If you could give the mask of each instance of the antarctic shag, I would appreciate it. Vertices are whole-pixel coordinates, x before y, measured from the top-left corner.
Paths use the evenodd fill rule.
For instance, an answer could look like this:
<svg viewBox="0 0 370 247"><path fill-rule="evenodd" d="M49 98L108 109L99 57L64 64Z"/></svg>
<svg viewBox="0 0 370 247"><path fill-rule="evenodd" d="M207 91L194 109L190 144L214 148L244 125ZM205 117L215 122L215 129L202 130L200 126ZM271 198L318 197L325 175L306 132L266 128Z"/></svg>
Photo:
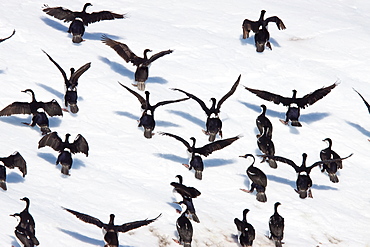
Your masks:
<svg viewBox="0 0 370 247"><path fill-rule="evenodd" d="M6 181L6 167L12 169L16 167L22 172L24 178L27 173L27 169L26 162L19 152L16 151L16 152L11 155L7 157L0 158L0 161L5 165L0 165L0 186L3 190L7 190Z"/></svg>

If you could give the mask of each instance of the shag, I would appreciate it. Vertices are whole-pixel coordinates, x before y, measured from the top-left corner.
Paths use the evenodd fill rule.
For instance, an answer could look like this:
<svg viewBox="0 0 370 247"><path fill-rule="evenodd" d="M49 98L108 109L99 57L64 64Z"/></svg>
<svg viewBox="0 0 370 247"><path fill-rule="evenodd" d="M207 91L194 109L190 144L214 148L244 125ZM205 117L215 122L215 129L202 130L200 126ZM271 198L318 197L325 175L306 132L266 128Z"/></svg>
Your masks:
<svg viewBox="0 0 370 247"><path fill-rule="evenodd" d="M46 6L43 10L47 14L65 22L72 22L68 30L68 32L73 34L73 39L71 40L75 43L79 43L83 41L82 37L85 30L84 26L87 26L92 23L101 21L102 20L106 20L121 19L125 18L125 15L113 13L109 11L103 11L88 13L86 11L87 7L92 6L92 3L86 3L83 8L82 12L76 11L72 11L63 7L50 7Z"/></svg>
<svg viewBox="0 0 370 247"><path fill-rule="evenodd" d="M196 139L193 137L189 138L193 141L191 146L187 141L180 137L176 135L168 133L163 132L159 132L160 135L164 135L172 137L181 142L187 147L187 151L191 154L190 162L190 166L183 164L191 170L193 167L195 171L195 177L200 180L202 179L202 172L204 168L203 163L201 156L195 154L199 154L207 157L210 154L214 151L222 149L227 146L228 146L238 139L242 136L238 136L226 139L220 140L207 144L202 147L197 148L195 147Z"/></svg>
<svg viewBox="0 0 370 247"><path fill-rule="evenodd" d="M3 190L7 190L6 179L6 167L12 169L16 167L22 172L24 178L27 173L27 169L26 162L19 152L16 151L16 152L11 155L7 157L0 158L0 161L5 165L0 165L0 186Z"/></svg>
<svg viewBox="0 0 370 247"><path fill-rule="evenodd" d="M335 83L330 86L318 89L313 92L308 94L301 98L296 98L297 91L293 89L293 95L291 98L282 96L272 93L265 91L245 87L247 90L255 94L259 97L263 99L268 101L272 101L276 104L282 104L288 107L288 109L286 113L286 117L285 121L281 120L286 126L291 119L291 126L302 127L301 123L298 121L300 114L300 108L304 109L306 106L311 105L321 99L329 93L339 84Z"/></svg>
<svg viewBox="0 0 370 247"><path fill-rule="evenodd" d="M144 49L144 57L139 57L132 52L126 44L113 40L104 35L102 37L102 42L104 43L116 51L116 53L122 57L127 63L131 62L134 66L138 66L135 72L135 81L138 83L135 85L139 90L144 91L145 89L145 82L148 78L149 72L149 67L152 62L165 55L169 54L173 52L173 50L168 50L159 52L153 55L149 58L147 57L147 53L152 51L149 49Z"/></svg>
<svg viewBox="0 0 370 247"><path fill-rule="evenodd" d="M8 116L16 114L32 114L33 116L32 123L28 124L29 123L22 123L31 126L39 125L41 130L44 134L50 132L48 125L48 121L45 120L45 116L43 112L39 112L38 109L41 108L51 117L56 116L62 116L62 110L60 106L57 101L53 99L52 101L44 103L40 101L36 101L34 92L30 89L27 89L21 92L30 93L32 97L31 102L15 102L9 105L0 111L0 116Z"/></svg>
<svg viewBox="0 0 370 247"><path fill-rule="evenodd" d="M61 172L65 175L70 175L69 172L72 166L73 161L72 158L71 153L75 154L79 152L84 153L87 157L89 148L88 144L86 140L82 135L78 134L73 143L70 143L69 140L70 134L67 133L65 136L65 140L64 143L58 135L56 131L46 135L40 139L39 143L38 148L41 148L46 146L50 147L56 151L60 152L55 165L61 164L62 168L61 167ZM71 151L64 150L68 149Z"/></svg>
<svg viewBox="0 0 370 247"><path fill-rule="evenodd" d="M249 223L247 221L246 217L247 213L251 210L247 209L244 209L243 212L243 218L244 219L240 220L237 218L234 219L234 222L236 226L239 233L239 243L244 247L251 247L255 238L255 230L253 226Z"/></svg>
<svg viewBox="0 0 370 247"><path fill-rule="evenodd" d="M71 74L69 79L68 79L66 74L59 64L54 61L45 51L43 51L48 57L52 63L56 66L61 73L64 79L65 86L65 90L66 90L64 98L65 102L65 107L69 106L72 113L77 113L79 109L77 105L77 101L78 97L77 94L77 90L78 80L80 76L90 68L91 64L90 62L82 66L77 70L73 69L75 68L70 68L70 70Z"/></svg>
<svg viewBox="0 0 370 247"><path fill-rule="evenodd" d="M336 162L340 160L346 159L351 156L352 156L352 154L344 158L337 159L331 160L327 160L315 162L315 163L308 167L306 165L307 154L303 152L302 157L303 157L302 164L301 166L297 166L294 162L286 158L278 156L260 155L258 156L262 157L276 160L277 161L285 163L293 167L296 172L298 176L296 181L296 185L297 189L295 189L301 199L305 199L307 196L312 198L312 193L310 188L312 187L312 181L310 177L310 173L313 168L319 165L334 162Z"/></svg>
<svg viewBox="0 0 370 247"><path fill-rule="evenodd" d="M176 193L180 194L182 197L183 199L184 197L191 198L195 198L201 195L201 192L195 188L193 187L189 187L183 184L183 178L180 174L175 177L179 179L179 182L171 182L170 185L174 187L173 191Z"/></svg>
<svg viewBox="0 0 370 247"><path fill-rule="evenodd" d="M257 117L256 122L257 127L260 133L261 134L257 135L257 138L261 136L263 132L264 127L266 126L268 130L266 133L266 134L270 139L272 138L272 134L273 128L272 124L268 118L266 116L266 106L262 104L261 106L262 110L261 114Z"/></svg>
<svg viewBox="0 0 370 247"><path fill-rule="evenodd" d="M287 28L285 26L281 19L276 16L269 17L266 19L264 19L264 16L266 12L265 10L261 10L261 13L258 21L253 21L246 19L244 20L242 25L243 33L243 39L245 39L249 37L249 33L251 30L255 33L259 32L260 28L260 27L265 28L267 28L268 23L271 22L275 22L279 30L283 30Z"/></svg>
<svg viewBox="0 0 370 247"><path fill-rule="evenodd" d="M202 131L207 135L209 135L209 141L212 142L214 141L217 134L219 134L222 139L222 123L220 119L219 118L220 109L223 102L227 99L234 93L236 89L239 84L241 75L240 74L238 78L236 81L233 85L229 92L227 92L218 102L216 107L216 101L218 101L214 98L211 98L212 104L210 108L208 108L204 102L200 99L194 95L186 92L180 89L174 88L172 88L172 90L176 90L181 92L185 94L189 97L193 99L197 102L198 102L202 109L203 109L207 116L206 127L206 131Z"/></svg>
<svg viewBox="0 0 370 247"><path fill-rule="evenodd" d="M110 213L110 219L108 224L104 223L97 218L70 209L64 208L63 209L74 215L79 219L84 222L95 225L103 230L104 236L104 240L106 244L105 247L119 247L118 237L118 233L121 232L123 233L149 224L155 221L160 215L153 219L149 219L131 222L120 225L115 225L114 222L115 215Z"/></svg>
<svg viewBox="0 0 370 247"><path fill-rule="evenodd" d="M200 223L200 221L196 213L194 205L191 197L183 197L183 200L179 202L175 202L181 206L182 203L186 205L186 209L185 214L188 218L193 220L194 221L198 223ZM181 211L177 211L180 213L181 213Z"/></svg>
<svg viewBox="0 0 370 247"><path fill-rule="evenodd" d="M13 33L9 36L5 38L1 39L0 38L0 43L10 38L15 34L15 30L13 30Z"/></svg>
<svg viewBox="0 0 370 247"><path fill-rule="evenodd" d="M263 27L257 31L254 37L256 49L257 52L262 52L265 50L265 46L272 50L271 44L269 41L270 35L266 27Z"/></svg>
<svg viewBox="0 0 370 247"><path fill-rule="evenodd" d="M256 199L261 202L266 202L267 198L265 192L267 184L267 178L264 172L258 168L254 166L253 166L255 162L255 157L251 154L247 154L243 156L238 156L244 158L252 157L253 161L251 165L247 168L246 172L248 176L251 180L252 181L251 188L250 190L242 189L241 190L245 192L252 193L255 188L257 192L256 197Z"/></svg>
<svg viewBox="0 0 370 247"><path fill-rule="evenodd" d="M145 96L145 98L136 92L130 89L126 86L118 82L121 86L125 88L137 98L141 104L141 107L144 111L139 121L139 123L138 127L143 127L144 129L144 136L147 138L152 138L153 133L152 133L155 127L154 112L157 107L172 103L174 103L182 101L189 99L190 98L184 98L176 100L161 101L154 105L151 105L149 101L149 95L150 95L149 91L145 91L146 98Z"/></svg>
<svg viewBox="0 0 370 247"><path fill-rule="evenodd" d="M369 104L360 93L353 88L353 89L361 98L367 107L367 108L370 114L370 105Z"/></svg>
<svg viewBox="0 0 370 247"><path fill-rule="evenodd" d="M173 240L176 242L183 245L185 247L191 247L192 238L193 234L193 229L192 225L190 221L186 216L186 212L188 211L186 203L180 202L180 204L182 207L182 212L183 212L176 222L176 226L179 236L179 240Z"/></svg>
<svg viewBox="0 0 370 247"><path fill-rule="evenodd" d="M269 238L273 240L275 243L275 247L282 247L282 243L284 227L284 219L277 211L278 206L282 204L280 202L276 202L274 205L274 214L270 217L269 222L270 236Z"/></svg>
<svg viewBox="0 0 370 247"><path fill-rule="evenodd" d="M338 169L342 169L342 161L340 160L339 161L327 163L323 164L323 166L321 170L321 172L327 172L329 176L331 182L336 183L340 182L336 174L338 170ZM323 141L328 143L328 147L322 150L321 149L320 156L321 160L327 160L340 159L340 156L334 151L331 149L332 145L332 141L329 137L323 140Z"/></svg>
<svg viewBox="0 0 370 247"><path fill-rule="evenodd" d="M265 126L264 125L262 134L257 140L257 144L261 152L267 155L271 155L271 156L275 155L275 151L274 144L272 141L272 139L268 136L269 130L267 126ZM277 165L275 161L271 159L267 159L267 161L268 162L270 167L276 169L277 167ZM266 159L262 159L261 163L265 161Z"/></svg>

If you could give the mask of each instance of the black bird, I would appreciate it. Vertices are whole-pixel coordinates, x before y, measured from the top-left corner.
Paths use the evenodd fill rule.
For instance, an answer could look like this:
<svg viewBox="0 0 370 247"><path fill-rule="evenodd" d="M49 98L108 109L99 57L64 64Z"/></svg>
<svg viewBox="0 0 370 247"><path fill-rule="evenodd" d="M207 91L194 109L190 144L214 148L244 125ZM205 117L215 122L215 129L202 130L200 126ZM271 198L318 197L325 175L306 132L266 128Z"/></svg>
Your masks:
<svg viewBox="0 0 370 247"><path fill-rule="evenodd" d="M6 167L13 169L16 167L22 172L24 178L27 173L27 169L26 162L19 152L16 151L16 152L11 155L7 157L0 158L0 161L5 165L0 165L0 186L3 190L7 190L6 181Z"/></svg>
<svg viewBox="0 0 370 247"><path fill-rule="evenodd" d="M259 97L265 100L272 101L276 104L282 104L288 107L288 111L286 113L286 117L285 121L281 120L284 124L288 124L288 121L291 120L291 126L301 127L302 126L298 120L300 115L300 108L304 109L306 106L311 105L321 99L329 93L339 84L335 83L330 86L318 89L313 92L308 94L301 98L296 98L297 91L293 89L293 95L291 98L282 96L272 93L265 91L245 87L247 90L255 94Z"/></svg>
<svg viewBox="0 0 370 247"><path fill-rule="evenodd" d="M203 132L207 135L209 135L209 141L212 142L214 141L217 134L219 134L222 139L222 123L220 119L219 118L220 109L223 102L224 102L234 93L236 89L239 84L241 75L240 74L237 80L233 85L229 92L226 93L219 101L216 107L216 101L218 101L214 98L211 98L212 104L210 108L208 108L204 102L200 99L194 95L186 92L180 89L174 88L171 90L176 90L181 92L185 94L189 97L193 99L197 102L198 102L202 109L203 109L207 116L206 126L206 130Z"/></svg>
<svg viewBox="0 0 370 247"><path fill-rule="evenodd" d="M200 223L200 221L196 213L195 207L194 205L191 197L183 197L182 201L178 202L174 202L181 205L182 203L186 205L186 209L185 214L188 218L193 220L194 221L198 223ZM177 210L180 214L182 212L178 210Z"/></svg>
<svg viewBox="0 0 370 247"><path fill-rule="evenodd" d="M273 128L272 124L268 118L267 118L265 114L266 114L266 106L262 104L261 106L262 110L261 114L257 117L256 122L257 127L260 133L260 134L257 135L257 138L261 136L263 132L264 127L266 126L268 131L267 131L266 135L271 139L272 138L272 134Z"/></svg>
<svg viewBox="0 0 370 247"><path fill-rule="evenodd" d="M137 98L141 104L141 107L144 111L139 121L139 123L138 127L143 127L144 129L144 136L147 138L152 138L153 133L152 133L155 127L154 112L157 107L172 103L174 103L182 101L189 99L190 98L184 98L176 100L161 101L154 105L151 105L149 101L149 95L150 95L149 91L145 91L146 98L145 96L145 98L136 92L130 89L124 85L119 82L118 82L121 86L125 88Z"/></svg>
<svg viewBox="0 0 370 247"><path fill-rule="evenodd" d="M327 172L329 176L331 182L336 183L340 182L336 174L338 170L338 169L342 169L342 161L337 159L340 159L340 157L336 152L331 149L332 145L332 140L329 138L327 138L322 141L329 143L327 148L320 151L320 156L321 160L331 160L335 159L339 160L335 162L325 163L323 165L321 172Z"/></svg>
<svg viewBox="0 0 370 247"><path fill-rule="evenodd" d="M82 135L78 134L73 143L70 143L69 140L70 134L67 133L65 136L65 140L64 143L58 135L56 131L46 135L40 139L39 143L38 148L41 148L46 146L50 147L56 151L60 152L55 165L61 164L62 167L61 172L65 175L70 175L69 172L72 166L72 158L71 153L75 154L79 152L84 153L87 157L89 148L88 144L86 140ZM68 149L71 151L64 150Z"/></svg>
<svg viewBox="0 0 370 247"><path fill-rule="evenodd" d="M0 43L10 38L15 34L15 30L13 30L13 33L9 36L5 38L1 39L0 38Z"/></svg>
<svg viewBox="0 0 370 247"><path fill-rule="evenodd" d="M369 104L360 93L353 88L353 89L361 98L367 107L367 108L370 114L370 105Z"/></svg>
<svg viewBox="0 0 370 247"><path fill-rule="evenodd" d="M187 151L191 154L190 162L190 166L183 164L191 170L193 167L195 171L195 176L196 178L201 180L202 178L202 172L204 168L203 163L201 156L195 154L199 154L207 157L210 154L214 151L219 150L227 146L228 146L241 137L242 136L238 136L226 139L220 140L207 144L202 147L197 148L195 147L196 139L193 137L189 138L193 141L191 146L187 141L180 137L176 135L168 133L163 132L159 132L160 135L166 135L172 137L181 142L187 147Z"/></svg>
<svg viewBox="0 0 370 247"><path fill-rule="evenodd" d="M148 219L137 221L127 223L120 225L115 225L114 222L115 215L110 213L110 219L108 224L104 223L97 218L70 209L64 208L63 209L74 215L79 219L84 222L95 225L103 230L104 238L105 243L106 243L105 247L119 247L118 237L118 233L121 232L123 233L149 224L155 221L160 215L153 219L148 220Z"/></svg>
<svg viewBox="0 0 370 247"><path fill-rule="evenodd" d="M251 165L247 168L246 172L248 176L251 180L252 181L251 188L250 190L242 189L241 190L245 192L252 193L255 188L257 192L256 197L256 199L261 202L266 202L267 198L265 192L267 185L267 178L264 172L258 168L254 166L253 166L255 162L255 157L251 154L247 154L243 156L238 156L244 158L252 157L253 161Z"/></svg>
<svg viewBox="0 0 370 247"><path fill-rule="evenodd" d="M315 162L315 163L308 167L306 165L307 154L303 152L302 157L303 157L302 164L301 166L297 166L294 162L286 158L278 156L260 155L258 156L264 157L268 157L269 159L273 159L277 161L285 163L293 167L296 172L298 176L296 181L296 185L297 189L294 190L299 194L299 198L303 199L307 197L307 196L312 198L312 193L310 188L312 187L312 181L310 177L310 173L312 169L313 168L321 164L329 163L334 162L345 159L351 156L352 156L352 154L344 158L337 159L331 160L327 160Z"/></svg>
<svg viewBox="0 0 370 247"><path fill-rule="evenodd" d="M271 44L269 41L270 35L266 27L263 27L257 31L254 37L256 49L257 52L262 52L265 50L265 46L272 50Z"/></svg>
<svg viewBox="0 0 370 247"><path fill-rule="evenodd" d="M265 10L261 10L261 12L259 20L255 21L253 21L246 19L244 20L242 25L243 33L243 39L245 39L249 37L249 33L251 30L255 33L257 33L260 29L260 27L265 28L266 28L269 22L275 22L279 30L283 30L287 28L285 26L281 19L276 16L269 17L266 19L264 19L264 16L266 12Z"/></svg>
<svg viewBox="0 0 370 247"><path fill-rule="evenodd" d="M61 73L64 79L65 86L65 90L66 90L64 98L65 102L65 107L71 106L70 107L70 109L72 113L77 113L79 109L77 105L77 101L78 97L77 94L77 90L78 80L80 76L90 68L91 64L90 62L80 67L77 71L73 68L69 68L71 73L69 80L66 74L59 64L54 61L45 51L43 51L48 57L52 63L56 66Z"/></svg>
<svg viewBox="0 0 370 247"><path fill-rule="evenodd" d="M8 116L16 114L32 114L33 116L31 124L26 123L22 123L33 127L37 124L40 128L43 134L49 133L50 131L48 124L48 120L46 114L43 112L38 111L41 107L50 117L57 116L62 116L62 110L60 106L57 101L53 99L52 101L44 103L40 101L36 101L34 92L30 89L27 89L21 92L30 93L32 98L31 102L15 102L9 105L0 111L0 116Z"/></svg>
<svg viewBox="0 0 370 247"><path fill-rule="evenodd" d="M173 52L173 50L168 50L159 52L153 55L149 58L147 57L147 53L152 51L149 49L144 49L144 57L139 57L132 52L129 47L125 44L111 39L103 35L101 41L116 51L116 53L122 57L127 63L131 62L134 66L138 66L135 72L135 80L137 84L133 86L137 86L139 90L144 91L145 89L145 82L148 78L149 72L149 67L152 62L165 55L169 54Z"/></svg>
<svg viewBox="0 0 370 247"><path fill-rule="evenodd" d="M191 247L192 238L193 234L193 229L192 225L190 221L186 216L186 212L188 211L187 206L185 203L181 202L179 204L181 205L183 210L181 211L183 212L176 222L176 226L179 236L179 240L173 240L176 242L183 245L185 247ZM184 206L184 207L182 206L183 204Z"/></svg>
<svg viewBox="0 0 370 247"><path fill-rule="evenodd" d="M253 242L255 238L255 230L253 226L249 223L247 221L246 217L247 213L251 210L247 209L244 209L243 212L243 217L242 221L237 218L234 219L234 222L236 226L239 233L239 243L244 247L248 247L252 246Z"/></svg>
<svg viewBox="0 0 370 247"><path fill-rule="evenodd" d="M195 188L193 187L189 187L183 184L183 178L180 174L175 177L179 179L179 182L171 182L170 185L174 187L173 192L176 193L180 194L182 197L183 198L187 197L188 198L195 198L201 195L201 192Z"/></svg>
<svg viewBox="0 0 370 247"><path fill-rule="evenodd" d="M125 18L125 15L113 13L109 11L103 11L88 13L86 12L86 8L93 5L90 3L86 3L83 8L82 12L76 11L72 11L63 7L50 7L46 6L43 10L47 14L65 22L72 22L69 27L68 32L73 34L73 39L71 40L75 43L79 43L83 41L82 37L85 30L84 26L87 26L92 23L101 21L102 20L106 20L121 19Z"/></svg>
<svg viewBox="0 0 370 247"><path fill-rule="evenodd" d="M271 155L271 156L275 155L275 148L271 138L268 135L269 131L268 127L264 126L263 129L262 135L257 139L257 144L261 152L262 152L267 155ZM267 161L268 162L270 167L276 169L277 167L275 160L269 159L267 159ZM265 161L266 159L262 159L261 163Z"/></svg>
<svg viewBox="0 0 370 247"><path fill-rule="evenodd" d="M275 247L282 247L282 243L284 227L284 219L277 211L278 206L282 204L280 202L276 202L274 205L274 214L270 217L269 222L270 236L269 238L273 240L275 243Z"/></svg>

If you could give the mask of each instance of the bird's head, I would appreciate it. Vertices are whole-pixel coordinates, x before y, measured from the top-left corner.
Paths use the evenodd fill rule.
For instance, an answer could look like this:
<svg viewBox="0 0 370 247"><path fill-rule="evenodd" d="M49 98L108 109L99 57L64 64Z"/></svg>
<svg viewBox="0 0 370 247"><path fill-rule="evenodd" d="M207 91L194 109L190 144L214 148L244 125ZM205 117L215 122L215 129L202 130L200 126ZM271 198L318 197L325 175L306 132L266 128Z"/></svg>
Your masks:
<svg viewBox="0 0 370 247"><path fill-rule="evenodd" d="M26 202L29 202L29 199L26 197L19 199Z"/></svg>
<svg viewBox="0 0 370 247"><path fill-rule="evenodd" d="M328 143L329 146L331 146L332 142L333 141L329 138L325 138L323 141Z"/></svg>

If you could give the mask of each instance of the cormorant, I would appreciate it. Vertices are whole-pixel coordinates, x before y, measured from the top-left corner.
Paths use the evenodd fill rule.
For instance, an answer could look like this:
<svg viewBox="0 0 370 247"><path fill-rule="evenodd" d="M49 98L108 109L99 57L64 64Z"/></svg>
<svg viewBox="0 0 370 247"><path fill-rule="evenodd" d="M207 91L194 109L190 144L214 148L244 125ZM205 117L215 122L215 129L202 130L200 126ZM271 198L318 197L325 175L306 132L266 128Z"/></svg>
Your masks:
<svg viewBox="0 0 370 247"><path fill-rule="evenodd" d="M77 105L77 101L78 97L77 94L77 90L78 80L81 75L90 68L91 64L91 62L87 63L79 68L76 72L74 68L70 68L70 72L71 72L70 78L68 79L66 74L59 64L54 61L45 51L43 51L48 57L52 63L56 66L61 73L64 79L65 86L65 90L66 90L64 98L65 102L65 107L71 106L70 107L70 109L72 113L77 113L79 109Z"/></svg>
<svg viewBox="0 0 370 247"><path fill-rule="evenodd" d="M69 172L72 166L72 158L71 153L75 154L79 152L84 153L87 157L89 148L88 144L86 140L82 135L78 134L73 143L70 143L69 140L70 135L68 132L65 136L65 140L64 143L58 135L56 131L51 133L46 135L40 139L39 143L38 148L41 148L46 146L50 147L56 151L60 152L56 161L56 165L61 164L62 168L61 167L61 172L65 175L70 175ZM64 150L68 149L71 151Z"/></svg>
<svg viewBox="0 0 370 247"><path fill-rule="evenodd" d="M160 135L166 135L172 137L181 142L187 147L187 151L189 152L191 156L190 161L190 166L185 164L183 165L186 166L190 171L193 167L195 171L195 177L200 180L202 179L202 172L204 168L203 163L201 156L195 154L199 154L207 157L210 154L214 151L219 150L229 145L241 137L242 136L238 136L226 139L220 140L207 144L202 147L196 148L195 145L196 139L193 137L189 138L193 141L191 146L187 141L180 137L176 135L168 133L163 132L159 132Z"/></svg>
<svg viewBox="0 0 370 247"><path fill-rule="evenodd" d="M104 223L97 218L70 209L64 208L63 209L74 215L79 219L84 222L95 225L103 230L104 236L104 240L106 244L105 247L119 247L118 237L118 233L121 232L123 233L149 224L155 221L160 215L153 219L148 219L137 221L127 223L120 225L115 225L114 222L115 215L110 213L110 219L108 224Z"/></svg>
<svg viewBox="0 0 370 247"><path fill-rule="evenodd" d="M282 247L282 243L284 227L284 219L277 211L278 206L282 204L280 202L276 202L274 205L274 214L270 217L269 222L270 236L269 238L273 240L275 243L275 247Z"/></svg>
<svg viewBox="0 0 370 247"><path fill-rule="evenodd" d="M7 157L0 158L0 161L5 165L0 165L0 186L3 190L7 190L6 181L6 167L13 169L16 167L22 172L24 178L27 173L27 169L26 162L23 158L20 153L16 151L16 152L11 155Z"/></svg>
<svg viewBox="0 0 370 247"><path fill-rule="evenodd" d="M181 203L185 204L186 206L185 216L186 214L188 218L193 220L194 221L198 223L200 223L200 221L196 213L196 211L191 197L185 197L187 196L183 197L182 201L178 202L174 202L181 205ZM180 213L182 212L180 210L176 210Z"/></svg>
<svg viewBox="0 0 370 247"><path fill-rule="evenodd" d="M257 135L257 138L261 136L259 135L262 135L264 126L266 126L268 130L266 134L270 139L272 138L272 134L273 128L272 124L268 118L267 118L265 114L266 114L266 106L262 104L260 107L262 108L262 110L261 114L257 117L256 122L257 127L260 133L260 134Z"/></svg>
<svg viewBox="0 0 370 247"><path fill-rule="evenodd" d="M10 38L15 34L15 30L13 30L13 33L9 36L5 38L1 39L0 38L0 43Z"/></svg>
<svg viewBox="0 0 370 247"><path fill-rule="evenodd" d="M251 165L247 168L246 172L248 176L251 180L252 181L251 188L250 190L242 189L241 190L245 192L252 193L255 188L257 192L256 196L256 199L261 202L265 202L267 201L267 197L266 196L265 191L267 184L267 178L264 172L258 168L253 166L255 162L255 157L251 154L247 154L243 156L238 156L244 158L252 157L253 161Z"/></svg>
<svg viewBox="0 0 370 247"><path fill-rule="evenodd" d="M149 71L148 70L152 62L165 55L169 54L173 52L173 50L168 50L159 52L153 55L149 58L147 57L147 53L152 51L149 49L144 49L144 57L139 57L132 52L126 44L113 40L104 35L102 37L102 42L104 43L116 51L118 55L120 55L127 63L131 62L134 66L138 66L135 72L135 81L138 83L133 85L143 92L145 89L145 82L148 78Z"/></svg>
<svg viewBox="0 0 370 247"><path fill-rule="evenodd" d="M360 93L353 88L353 89L361 98L367 107L367 108L370 114L370 105L369 104Z"/></svg>
<svg viewBox="0 0 370 247"><path fill-rule="evenodd" d="M219 134L222 139L222 123L220 119L219 118L220 109L223 102L227 99L234 93L236 89L239 84L241 75L240 74L238 78L236 81L233 85L229 92L226 93L219 101L216 107L216 100L215 98L211 98L212 104L210 108L207 107L203 101L194 95L186 92L180 89L174 88L172 88L172 90L176 90L181 92L185 94L189 97L193 99L197 102L198 102L201 107L205 112L207 116L206 127L206 131L202 131L207 135L209 135L209 141L212 142L214 141L217 134Z"/></svg>
<svg viewBox="0 0 370 247"><path fill-rule="evenodd" d="M141 107L144 111L139 121L139 123L138 127L143 127L144 129L144 136L147 138L152 138L153 133L152 133L155 127L154 112L157 107L168 104L183 101L188 99L190 98L184 98L176 100L161 101L154 105L151 105L149 101L149 95L150 95L149 91L145 91L146 98L145 96L145 98L136 92L130 89L124 85L119 82L118 82L121 86L125 88L137 98L141 104Z"/></svg>
<svg viewBox="0 0 370 247"><path fill-rule="evenodd" d="M255 33L257 33L260 29L260 27L265 28L266 28L269 22L275 22L279 30L283 30L287 28L285 26L281 19L276 16L269 17L266 19L264 19L264 16L266 12L265 10L261 10L261 13L258 21L253 21L246 19L244 20L242 25L243 33L243 39L245 39L249 37L249 33L251 30Z"/></svg>
<svg viewBox="0 0 370 247"><path fill-rule="evenodd" d="M323 166L321 170L321 172L327 172L329 176L331 182L336 183L340 182L336 174L336 173L338 169L342 169L342 162L343 161L339 160L337 161L323 164ZM340 159L340 157L336 152L331 149L332 145L332 141L329 137L323 140L323 141L328 143L328 147L325 149L321 150L320 155L321 160L325 160Z"/></svg>
<svg viewBox="0 0 370 247"><path fill-rule="evenodd" d="M71 40L75 43L79 43L83 41L82 37L85 30L84 26L87 26L92 23L101 21L102 20L106 20L121 19L125 18L125 15L113 13L109 11L103 11L88 13L86 11L87 7L92 6L92 3L86 3L83 8L82 12L76 11L72 11L63 7L50 7L46 6L43 10L47 14L65 22L72 22L69 27L68 32L73 34L73 39Z"/></svg>
<svg viewBox="0 0 370 247"><path fill-rule="evenodd" d="M245 87L247 90L255 94L259 97L265 100L272 101L276 104L282 104L289 107L286 113L286 117L285 121L281 120L284 124L288 124L288 121L291 120L291 126L301 127L302 126L298 120L300 115L300 108L304 108L309 105L311 105L321 99L329 93L339 84L335 83L330 86L318 89L313 92L308 94L301 98L296 98L297 91L293 89L293 95L291 98L282 96L272 93L265 91Z"/></svg>
<svg viewBox="0 0 370 247"><path fill-rule="evenodd" d="M182 197L182 198L186 197L191 198L195 198L201 195L201 192L195 188L193 187L189 187L183 184L183 178L180 174L175 177L179 179L179 182L171 182L170 185L174 187L173 191L176 193L180 194Z"/></svg>
<svg viewBox="0 0 370 247"><path fill-rule="evenodd" d="M269 41L270 35L266 27L263 27L257 31L254 37L256 49L257 52L262 52L265 50L265 46L272 50L271 44Z"/></svg>
<svg viewBox="0 0 370 247"><path fill-rule="evenodd" d="M30 89L27 89L21 92L30 93L32 97L31 102L14 102L6 107L0 111L0 116L9 116L15 114L33 114L32 122L30 124L22 122L25 124L33 127L37 124L40 128L43 134L49 133L51 131L48 127L48 120L46 114L37 110L41 107L50 117L57 116L62 116L62 110L60 106L57 101L53 99L52 101L44 103L40 101L36 101L34 92Z"/></svg>
<svg viewBox="0 0 370 247"><path fill-rule="evenodd" d="M190 221L186 216L186 212L188 211L186 203L180 202L180 204L182 207L182 212L183 212L176 222L176 226L179 236L179 240L173 240L179 244L181 244L185 247L191 247L192 238L193 234L193 229L192 225Z"/></svg>
<svg viewBox="0 0 370 247"><path fill-rule="evenodd" d="M246 217L247 213L251 210L247 209L244 209L243 212L243 217L242 221L237 218L234 219L234 222L236 226L239 233L239 243L244 247L251 247L255 238L255 230L253 226L249 223L247 221Z"/></svg>
<svg viewBox="0 0 370 247"><path fill-rule="evenodd" d="M264 125L262 134L257 140L257 144L261 152L267 155L271 155L271 156L275 155L275 151L274 144L272 141L272 139L268 136L269 130L267 126L265 126ZM275 161L271 159L267 159L267 163L268 162L270 167L276 169L277 167L277 165ZM261 163L265 161L265 159L264 158L261 162Z"/></svg>

